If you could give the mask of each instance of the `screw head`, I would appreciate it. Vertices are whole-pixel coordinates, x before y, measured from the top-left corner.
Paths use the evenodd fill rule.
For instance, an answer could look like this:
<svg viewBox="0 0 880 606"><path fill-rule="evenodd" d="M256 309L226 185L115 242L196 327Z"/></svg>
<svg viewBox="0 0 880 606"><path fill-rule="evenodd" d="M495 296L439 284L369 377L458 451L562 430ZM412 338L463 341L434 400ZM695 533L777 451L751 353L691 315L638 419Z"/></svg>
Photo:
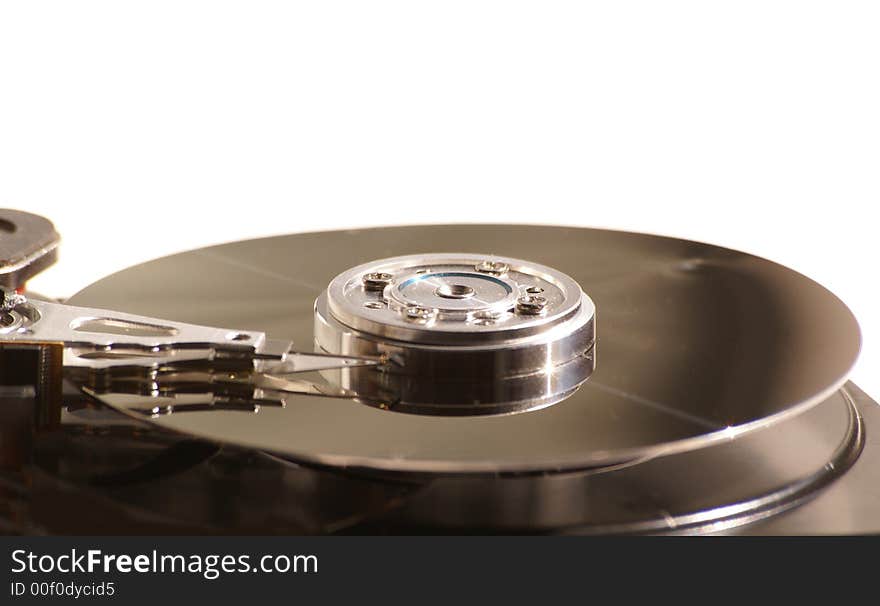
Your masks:
<svg viewBox="0 0 880 606"><path fill-rule="evenodd" d="M8 311L18 306L27 302L27 298L23 295L17 293L13 290L7 290L0 287L0 311Z"/></svg>
<svg viewBox="0 0 880 606"><path fill-rule="evenodd" d="M393 278L392 274L384 272L373 272L365 274L362 278L362 280L365 290L372 291L381 291L392 282Z"/></svg>
<svg viewBox="0 0 880 606"><path fill-rule="evenodd" d="M546 297L538 295L525 295L518 298L515 309L517 313L527 315L539 315L544 312L548 304L548 301Z"/></svg>
<svg viewBox="0 0 880 606"><path fill-rule="evenodd" d="M419 306L410 306L403 309L403 315L407 321L424 323L433 319L437 312L433 309Z"/></svg>
<svg viewBox="0 0 880 606"><path fill-rule="evenodd" d="M484 260L475 265L475 270L482 273L486 273L500 275L507 273L509 270L509 265L506 263L498 261Z"/></svg>

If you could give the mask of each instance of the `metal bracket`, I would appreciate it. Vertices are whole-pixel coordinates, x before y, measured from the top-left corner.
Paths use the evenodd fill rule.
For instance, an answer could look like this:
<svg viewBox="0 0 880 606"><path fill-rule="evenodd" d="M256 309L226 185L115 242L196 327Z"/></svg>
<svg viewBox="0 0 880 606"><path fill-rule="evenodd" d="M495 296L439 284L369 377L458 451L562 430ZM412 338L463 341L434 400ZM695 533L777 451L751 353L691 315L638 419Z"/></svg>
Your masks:
<svg viewBox="0 0 880 606"><path fill-rule="evenodd" d="M21 289L30 278L51 265L57 260L57 251L60 237L49 220L35 214L9 209L0 209L0 286L12 289Z"/></svg>

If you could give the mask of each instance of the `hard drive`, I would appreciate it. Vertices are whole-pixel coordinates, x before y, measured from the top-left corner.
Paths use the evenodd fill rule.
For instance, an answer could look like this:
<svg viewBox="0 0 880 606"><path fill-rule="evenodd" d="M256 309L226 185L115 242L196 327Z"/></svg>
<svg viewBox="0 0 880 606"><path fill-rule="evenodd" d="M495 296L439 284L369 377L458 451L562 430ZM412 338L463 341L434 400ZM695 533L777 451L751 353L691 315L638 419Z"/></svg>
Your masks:
<svg viewBox="0 0 880 606"><path fill-rule="evenodd" d="M596 229L517 225L434 225L301 234L229 243L154 260L103 278L62 303L26 291L25 280L53 261L59 240L49 220L9 209L0 218L15 228L3 243L3 295L0 342L3 405L0 409L0 529L19 534L650 533L844 534L880 532L880 408L847 378L861 346L858 324L848 308L828 290L790 269L742 252L674 238Z"/></svg>

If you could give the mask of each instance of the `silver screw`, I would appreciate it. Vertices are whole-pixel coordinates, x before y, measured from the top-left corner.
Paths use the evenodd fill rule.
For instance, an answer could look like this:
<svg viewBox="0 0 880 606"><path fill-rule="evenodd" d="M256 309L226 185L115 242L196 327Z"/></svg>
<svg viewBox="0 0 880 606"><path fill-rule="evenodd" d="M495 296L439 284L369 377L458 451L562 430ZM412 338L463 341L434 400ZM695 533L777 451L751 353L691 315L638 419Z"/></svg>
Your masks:
<svg viewBox="0 0 880 606"><path fill-rule="evenodd" d="M384 272L373 272L365 274L362 278L362 280L365 290L372 291L381 291L392 282L393 278L392 274Z"/></svg>
<svg viewBox="0 0 880 606"><path fill-rule="evenodd" d="M487 273L499 275L506 274L509 270L509 265L500 261L485 260L475 265L475 270L482 273Z"/></svg>
<svg viewBox="0 0 880 606"><path fill-rule="evenodd" d="M409 306L404 309L404 315L406 320L414 322L426 322L432 319L436 314L436 310L419 306Z"/></svg>
<svg viewBox="0 0 880 606"><path fill-rule="evenodd" d="M539 315L543 313L549 301L545 297L537 295L525 295L518 298L515 309L517 313L528 315Z"/></svg>

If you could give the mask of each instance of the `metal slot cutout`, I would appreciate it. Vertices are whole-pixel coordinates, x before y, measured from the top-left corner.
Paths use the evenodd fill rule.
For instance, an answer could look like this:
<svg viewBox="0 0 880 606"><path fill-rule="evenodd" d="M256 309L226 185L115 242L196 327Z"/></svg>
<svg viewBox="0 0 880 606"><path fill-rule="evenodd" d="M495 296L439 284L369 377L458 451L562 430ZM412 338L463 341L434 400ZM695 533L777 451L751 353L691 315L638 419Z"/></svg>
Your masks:
<svg viewBox="0 0 880 606"><path fill-rule="evenodd" d="M144 337L155 337L176 336L179 332L177 328L167 326L151 324L112 318L84 318L75 320L70 325L71 329L80 332L121 335Z"/></svg>

